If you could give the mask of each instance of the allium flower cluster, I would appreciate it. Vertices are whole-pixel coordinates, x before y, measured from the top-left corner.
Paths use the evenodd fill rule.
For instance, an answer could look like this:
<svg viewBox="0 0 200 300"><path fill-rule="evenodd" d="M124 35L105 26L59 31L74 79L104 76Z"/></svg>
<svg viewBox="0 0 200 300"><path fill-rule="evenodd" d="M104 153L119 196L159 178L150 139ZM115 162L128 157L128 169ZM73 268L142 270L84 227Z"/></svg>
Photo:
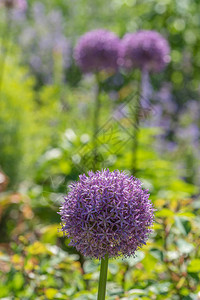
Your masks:
<svg viewBox="0 0 200 300"><path fill-rule="evenodd" d="M126 34L122 41L120 56L121 65L127 69L136 68L145 69L149 71L159 72L163 69L170 60L170 50L169 45L166 39L161 36L158 32L154 31L140 31L136 33L130 33Z"/></svg>
<svg viewBox="0 0 200 300"><path fill-rule="evenodd" d="M20 10L21 11L25 11L27 8L27 4L26 0L0 0L0 4L8 8L15 8Z"/></svg>
<svg viewBox="0 0 200 300"><path fill-rule="evenodd" d="M118 37L113 33L102 29L97 29L99 30L94 30L87 33L80 38L75 49L74 53L74 57L77 63L81 69L84 73L97 72L103 70L116 70L118 66L118 58L120 41Z"/></svg>
<svg viewBox="0 0 200 300"><path fill-rule="evenodd" d="M154 219L154 210L152 204L149 199L149 195L148 190L143 189L140 181L132 176L130 177L123 172L117 170L112 172L108 170L94 172L88 172L88 176L84 175L79 175L79 181L72 184L59 213L61 216L63 233L72 239L69 245L77 247L75 248L86 256L100 259L107 254L111 257L134 255L136 250L144 245L149 236Z"/></svg>

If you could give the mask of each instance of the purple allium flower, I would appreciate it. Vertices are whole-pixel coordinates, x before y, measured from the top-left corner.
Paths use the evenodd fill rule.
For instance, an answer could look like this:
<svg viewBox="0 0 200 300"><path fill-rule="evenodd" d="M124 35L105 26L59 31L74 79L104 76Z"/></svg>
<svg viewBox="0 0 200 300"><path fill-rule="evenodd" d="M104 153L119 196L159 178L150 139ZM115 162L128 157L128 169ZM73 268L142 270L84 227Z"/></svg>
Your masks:
<svg viewBox="0 0 200 300"><path fill-rule="evenodd" d="M111 257L122 256L120 255L129 256L134 255L136 250L144 245L149 236L152 231L151 229L154 219L154 209L149 199L149 195L148 190L143 189L140 181L132 176L130 177L123 172L116 170L112 172L108 170L94 172L88 172L88 176L84 175L79 175L79 181L72 184L59 213L62 221L62 230L64 234L71 238L70 246L73 246L84 255L95 258L102 258L107 254Z"/></svg>
<svg viewBox="0 0 200 300"><path fill-rule="evenodd" d="M1 4L6 7L9 8L15 8L21 10L19 11L23 11L27 9L27 4L26 0L0 0L0 4Z"/></svg>
<svg viewBox="0 0 200 300"><path fill-rule="evenodd" d="M127 69L136 68L145 69L149 71L159 72L163 69L170 60L170 50L169 45L166 39L161 36L158 32L154 31L140 31L136 33L130 33L126 34L122 41L120 53L120 64Z"/></svg>
<svg viewBox="0 0 200 300"><path fill-rule="evenodd" d="M120 42L119 38L113 33L106 30L101 29L97 29L89 32L82 36L79 40L75 49L74 53L74 57L77 63L81 69L84 73L97 72L103 70L116 70L118 65L117 61L118 61L119 48Z"/></svg>

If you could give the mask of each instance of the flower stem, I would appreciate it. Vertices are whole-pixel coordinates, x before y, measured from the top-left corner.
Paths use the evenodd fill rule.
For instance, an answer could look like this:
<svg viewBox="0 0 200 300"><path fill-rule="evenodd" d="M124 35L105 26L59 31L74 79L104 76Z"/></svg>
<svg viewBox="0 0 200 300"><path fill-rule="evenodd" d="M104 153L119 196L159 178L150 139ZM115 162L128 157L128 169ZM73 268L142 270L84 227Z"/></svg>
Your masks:
<svg viewBox="0 0 200 300"><path fill-rule="evenodd" d="M98 157L98 153L97 136L99 128L99 124L100 108L101 105L100 100L100 82L98 74L96 74L96 91L95 104L94 113L93 130L93 153L94 155L93 168L95 172L97 168Z"/></svg>
<svg viewBox="0 0 200 300"><path fill-rule="evenodd" d="M97 300L105 300L106 290L107 273L108 267L108 254L104 256L106 257L104 258L102 258L101 261L101 265L99 281L98 292L98 296Z"/></svg>
<svg viewBox="0 0 200 300"><path fill-rule="evenodd" d="M137 100L136 104L133 119L134 117L134 129L133 136L134 134L133 146L132 165L132 173L135 177L138 170L137 161L138 161L137 156L138 156L139 140L139 134L140 118L143 117L145 117L145 112L142 111L141 101L142 99L145 103L147 101L148 103L148 85L149 79L148 77L149 75L147 70L143 69L142 71L141 69L141 77L139 81L138 94ZM144 112L144 116L143 115Z"/></svg>
<svg viewBox="0 0 200 300"><path fill-rule="evenodd" d="M139 83L138 93L136 101L136 104L133 117L133 122L134 126L133 131L133 145L132 162L132 173L135 177L136 176L137 170L137 159L139 140L139 122L141 103L141 83Z"/></svg>

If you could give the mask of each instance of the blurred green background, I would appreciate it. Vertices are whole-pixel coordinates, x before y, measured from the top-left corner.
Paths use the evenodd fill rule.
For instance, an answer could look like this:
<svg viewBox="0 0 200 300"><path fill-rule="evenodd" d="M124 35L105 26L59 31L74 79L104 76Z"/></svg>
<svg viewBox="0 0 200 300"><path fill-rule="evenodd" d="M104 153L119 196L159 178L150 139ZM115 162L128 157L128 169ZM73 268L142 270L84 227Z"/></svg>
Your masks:
<svg viewBox="0 0 200 300"><path fill-rule="evenodd" d="M98 28L104 28L112 31L122 38L126 32L134 32L140 29L155 30L161 33L169 42L171 49L171 62L162 73L150 75L150 100L148 104L150 111L147 117L141 118L139 134L138 167L137 175L149 190L157 212L154 233L146 246L138 252L136 258L110 260L108 278L107 299L168 299L200 300L200 238L200 193L199 189L200 175L200 71L200 1L189 0L135 1L137 0L85 1L44 0L41 2L29 0L26 13L13 8L8 15L6 7L0 6L0 210L0 299L8 300L63 299L96 299L98 277L100 264L96 261L86 259L68 245L69 241L58 231L60 220L58 213L59 206L70 182L78 179L78 175L91 167L90 157L95 93L95 79L93 75L83 75L73 60L73 49L79 37L86 32ZM101 110L100 123L102 130L98 138L103 159L99 165L110 169L131 170L132 144L129 118L116 118L123 107L127 107L125 100L132 92L131 104L135 101L138 91L139 72L135 70L130 76L122 71L111 75L101 74ZM116 149L116 143L122 147Z"/></svg>

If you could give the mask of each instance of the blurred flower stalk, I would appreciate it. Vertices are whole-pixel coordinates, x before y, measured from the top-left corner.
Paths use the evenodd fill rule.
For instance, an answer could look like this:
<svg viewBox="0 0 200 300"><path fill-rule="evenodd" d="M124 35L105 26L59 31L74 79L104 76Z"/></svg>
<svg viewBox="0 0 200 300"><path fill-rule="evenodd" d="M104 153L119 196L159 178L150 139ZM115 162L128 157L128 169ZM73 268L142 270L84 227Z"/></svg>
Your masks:
<svg viewBox="0 0 200 300"><path fill-rule="evenodd" d="M93 169L97 170L98 154L97 135L100 127L99 122L100 117L101 101L101 76L100 72L103 71L109 73L115 72L118 68L118 62L120 41L118 37L113 33L106 30L101 29L97 29L89 32L82 36L79 40L74 51L74 56L77 63L81 70L84 74L91 73L95 74L96 88L93 121L93 150L94 162Z"/></svg>
<svg viewBox="0 0 200 300"><path fill-rule="evenodd" d="M154 31L143 30L135 33L130 33L126 34L122 40L121 44L120 53L120 64L128 73L135 69L140 69L140 80L137 97L137 101L133 115L133 120L134 126L133 131L134 135L133 142L132 172L135 176L137 171L137 158L138 146L139 142L138 139L138 135L141 111L142 108L141 105L142 102L149 102L150 98L150 92L149 73L157 72L161 72L170 61L170 49L167 40L162 37L158 32Z"/></svg>

